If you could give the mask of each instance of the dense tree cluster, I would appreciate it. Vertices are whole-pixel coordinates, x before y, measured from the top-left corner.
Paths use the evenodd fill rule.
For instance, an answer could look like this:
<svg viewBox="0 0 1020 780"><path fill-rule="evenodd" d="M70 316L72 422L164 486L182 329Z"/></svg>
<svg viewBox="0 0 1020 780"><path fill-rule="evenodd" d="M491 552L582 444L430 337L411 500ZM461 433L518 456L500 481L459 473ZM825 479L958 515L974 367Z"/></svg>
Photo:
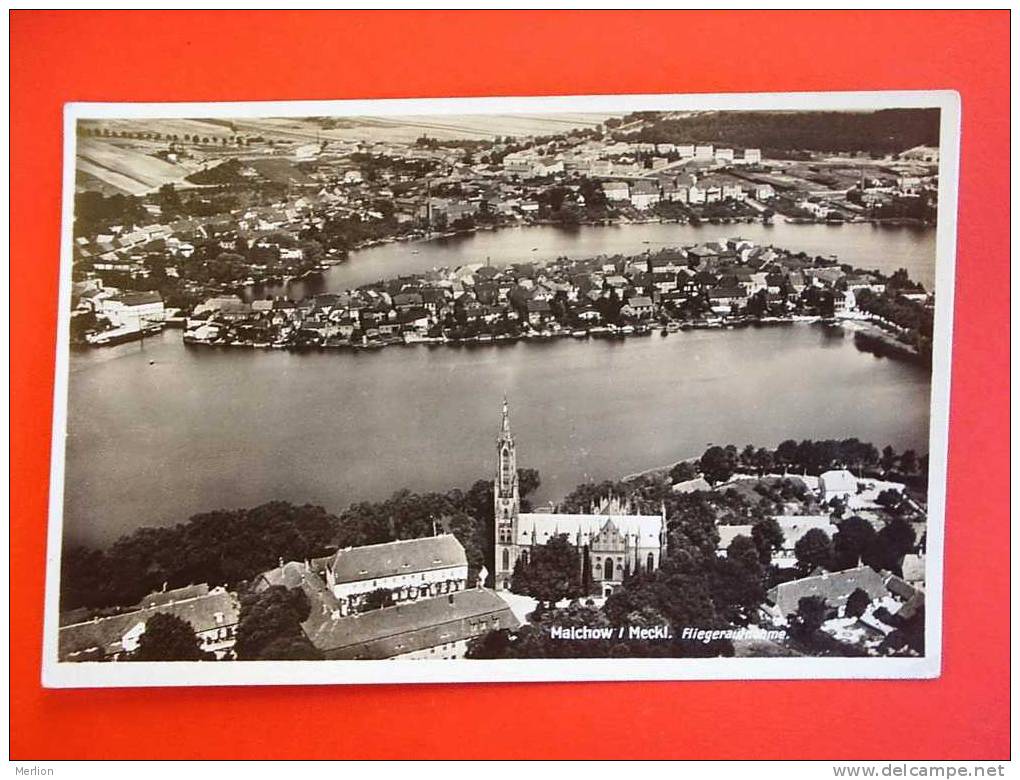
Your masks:
<svg viewBox="0 0 1020 780"><path fill-rule="evenodd" d="M406 490L399 491L383 502L361 502L351 505L339 518L336 540L339 547L359 546L433 535L437 530L453 533L465 548L469 566L469 577L474 577L484 564L490 572L495 571L491 548L494 530L493 489L491 481L479 480L467 491L456 489L443 493L416 494ZM518 472L522 509L529 512L527 497L540 486L540 477L536 469L520 468Z"/></svg>
<svg viewBox="0 0 1020 780"><path fill-rule="evenodd" d="M583 594L582 562L580 553L564 533L553 537L544 544L532 546L527 557L518 559L512 577L512 588L514 592L526 594L549 606L565 598L575 598Z"/></svg>
<svg viewBox="0 0 1020 780"><path fill-rule="evenodd" d="M491 481L479 480L467 491L455 489L445 493L414 494L404 489L382 502L362 502L351 505L339 518L314 505L294 506L285 502L271 502L252 509L218 510L193 516L187 522L166 528L143 528L123 537L104 551L70 544L62 553L61 608L129 606L165 585L176 587L196 583L238 585L273 567L280 560L306 560L326 555L339 548L428 536L445 531L454 534L466 550L471 578L485 565L493 572L491 544L493 529L493 498ZM537 470L521 468L518 475L523 509L528 512L527 496L537 489L541 480Z"/></svg>
<svg viewBox="0 0 1020 780"><path fill-rule="evenodd" d="M105 196L99 192L90 190L75 194L75 218L74 231L76 236L93 236L102 232L111 225L133 224L147 221L148 217L141 199L130 195L116 194Z"/></svg>
<svg viewBox="0 0 1020 780"><path fill-rule="evenodd" d="M272 586L258 593L246 593L242 598L236 642L234 649L238 660L319 660L322 656L304 634L301 625L310 616L310 604L306 595L300 588L289 589L282 586Z"/></svg>
<svg viewBox="0 0 1020 780"><path fill-rule="evenodd" d="M714 143L720 146L752 147L765 150L858 151L880 154L898 153L918 145L939 146L939 111L935 109L890 109L871 112L798 112L794 122L786 112L739 111L699 112L681 116L649 112L628 116L625 121L643 118L644 124L639 131L620 136L622 140L659 143Z"/></svg>
<svg viewBox="0 0 1020 780"><path fill-rule="evenodd" d="M61 562L61 609L135 605L147 594L161 589L165 584L172 588L198 583L235 585L273 567L281 557L287 560L305 560L325 555L335 548L338 520L320 507L308 505L296 506L283 502L271 502L251 509L219 510L195 515L185 523L165 528L142 528L121 538L105 551L72 545L64 549Z"/></svg>
<svg viewBox="0 0 1020 780"><path fill-rule="evenodd" d="M914 550L917 541L915 532L907 520L898 516L892 517L877 532L871 523L855 514L837 522L837 531L831 538L824 530L813 528L803 535L795 545L795 554L802 572L807 573L819 567L832 571L839 571L865 564L877 570L886 570L900 575L903 557Z"/></svg>
<svg viewBox="0 0 1020 780"><path fill-rule="evenodd" d="M934 319L934 309L922 303L905 298L895 289L888 289L881 294L866 290L860 290L856 297L857 308L894 325L899 331L895 334L901 341L916 349L920 357L930 360L932 352Z"/></svg>
<svg viewBox="0 0 1020 780"><path fill-rule="evenodd" d="M188 175L186 180L195 184L208 185L236 184L244 181L244 177L240 173L242 165L238 159L231 158L216 165Z"/></svg>
<svg viewBox="0 0 1020 780"><path fill-rule="evenodd" d="M128 655L130 661L190 661L215 660L215 656L201 649L200 642L191 625L186 621L171 614L157 612L146 621L144 633L140 637L137 649Z"/></svg>

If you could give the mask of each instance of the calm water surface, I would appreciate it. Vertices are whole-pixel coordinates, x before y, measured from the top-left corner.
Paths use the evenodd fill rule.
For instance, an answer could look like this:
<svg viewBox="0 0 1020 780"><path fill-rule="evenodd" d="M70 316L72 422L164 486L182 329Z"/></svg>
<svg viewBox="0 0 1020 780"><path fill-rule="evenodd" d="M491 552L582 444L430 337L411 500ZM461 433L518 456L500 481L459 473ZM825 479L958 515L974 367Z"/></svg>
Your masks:
<svg viewBox="0 0 1020 780"><path fill-rule="evenodd" d="M695 331L616 342L564 340L479 347L393 347L370 353L263 351L182 347L178 330L138 343L72 354L66 476L65 530L72 540L104 544L140 526L172 524L213 508L251 506L272 499L317 503L336 513L354 501L380 499L397 489L442 490L490 477L494 467L494 444L502 395L508 393L521 466L538 467L544 480L538 499L559 499L580 482L617 477L700 453L711 442L773 446L785 438L858 437L882 445L926 451L930 381L926 369L858 352L851 337L819 326L792 325L730 331Z"/></svg>
<svg viewBox="0 0 1020 780"><path fill-rule="evenodd" d="M494 266L526 261L544 262L560 257L582 258L616 254L635 255L647 250L739 237L758 243L823 256L836 255L841 261L863 269L877 269L888 274L905 267L911 277L933 290L934 280L935 233L934 228L877 226L865 222L837 225L784 223L780 220L770 227L759 223L685 225L657 223L610 226L593 226L568 229L546 226L501 229L425 242L400 242L381 245L353 253L348 261L318 276L283 286L252 288L251 297L286 293L297 299L315 293L350 289L387 278L489 260Z"/></svg>

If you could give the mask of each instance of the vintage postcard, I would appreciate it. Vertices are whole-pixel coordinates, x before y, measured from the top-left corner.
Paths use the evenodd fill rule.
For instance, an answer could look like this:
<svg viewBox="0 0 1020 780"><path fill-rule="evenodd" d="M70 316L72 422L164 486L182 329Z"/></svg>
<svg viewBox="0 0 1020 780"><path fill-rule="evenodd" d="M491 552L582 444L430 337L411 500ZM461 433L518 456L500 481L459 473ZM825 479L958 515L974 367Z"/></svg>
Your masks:
<svg viewBox="0 0 1020 780"><path fill-rule="evenodd" d="M51 687L250 684L577 680L934 677L940 671L943 539L960 107L950 91L187 104L74 104L66 107L64 202L43 679Z"/></svg>

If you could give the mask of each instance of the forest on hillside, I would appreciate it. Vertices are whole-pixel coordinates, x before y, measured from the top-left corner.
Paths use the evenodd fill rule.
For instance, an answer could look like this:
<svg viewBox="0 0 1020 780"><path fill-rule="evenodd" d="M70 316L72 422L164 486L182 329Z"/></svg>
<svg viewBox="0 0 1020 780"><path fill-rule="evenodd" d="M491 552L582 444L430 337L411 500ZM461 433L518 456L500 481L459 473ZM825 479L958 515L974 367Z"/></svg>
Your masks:
<svg viewBox="0 0 1020 780"><path fill-rule="evenodd" d="M660 112L642 112L628 116L623 122L644 121L639 131L619 135L624 140L660 143L713 143L719 146L749 147L777 151L860 152L878 155L895 154L919 145L939 146L939 109L887 109L869 112L829 111L802 111L794 112L740 111L700 112L682 116Z"/></svg>

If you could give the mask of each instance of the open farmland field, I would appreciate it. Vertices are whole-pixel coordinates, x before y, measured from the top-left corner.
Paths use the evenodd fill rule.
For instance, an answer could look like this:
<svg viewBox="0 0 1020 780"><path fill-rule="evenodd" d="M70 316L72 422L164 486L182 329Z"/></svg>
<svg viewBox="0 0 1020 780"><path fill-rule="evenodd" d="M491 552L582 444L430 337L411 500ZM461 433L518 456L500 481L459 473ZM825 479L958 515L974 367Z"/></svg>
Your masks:
<svg viewBox="0 0 1020 780"><path fill-rule="evenodd" d="M160 139L199 137L215 141L238 134L298 142L318 139L353 140L370 139L392 142L412 142L424 134L439 140L488 139L505 135L545 135L598 125L610 115L602 114L562 113L552 114L402 116L398 117L298 117L218 119L121 119L81 120L81 127L94 130L133 134L157 134Z"/></svg>
<svg viewBox="0 0 1020 780"><path fill-rule="evenodd" d="M98 131L108 131L112 133L145 134L154 134L160 139L168 140L176 136L181 141L187 136L206 137L217 140L234 135L229 120L211 119L191 119L161 118L159 119L121 119L79 120L79 126L83 129Z"/></svg>
<svg viewBox="0 0 1020 780"><path fill-rule="evenodd" d="M423 135L439 140L468 140L473 139L490 140L498 136L548 135L598 125L610 116L602 114L563 114L529 115L462 115L387 117L358 117L324 118L318 120L324 127L322 136L346 140L358 140L370 134L372 139L390 142L411 143Z"/></svg>
<svg viewBox="0 0 1020 780"><path fill-rule="evenodd" d="M135 195L152 191L169 182L181 182L189 173L200 168L198 164L185 165L171 163L149 154L141 142L87 138L79 138L77 143L76 166L78 171L87 176L80 176L77 183L77 189L93 189L88 185L98 179L113 191ZM154 152L159 147L149 144Z"/></svg>

